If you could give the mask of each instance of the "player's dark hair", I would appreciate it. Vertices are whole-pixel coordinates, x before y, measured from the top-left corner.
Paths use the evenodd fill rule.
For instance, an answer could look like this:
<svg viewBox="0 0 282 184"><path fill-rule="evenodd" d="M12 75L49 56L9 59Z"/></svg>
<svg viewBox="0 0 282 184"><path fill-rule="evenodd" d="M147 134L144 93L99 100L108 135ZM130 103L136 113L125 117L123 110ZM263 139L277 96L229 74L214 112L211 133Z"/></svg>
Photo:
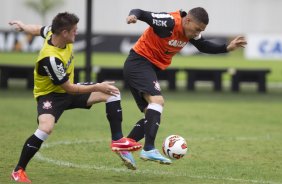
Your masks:
<svg viewBox="0 0 282 184"><path fill-rule="evenodd" d="M192 9L187 13L190 15L197 21L201 23L204 23L206 26L209 22L209 17L207 12L204 8L200 7L197 7Z"/></svg>
<svg viewBox="0 0 282 184"><path fill-rule="evenodd" d="M51 31L55 34L59 34L64 30L70 31L74 25L75 25L79 22L79 18L74 14L66 12L62 12L64 13L60 13L55 16L52 22Z"/></svg>

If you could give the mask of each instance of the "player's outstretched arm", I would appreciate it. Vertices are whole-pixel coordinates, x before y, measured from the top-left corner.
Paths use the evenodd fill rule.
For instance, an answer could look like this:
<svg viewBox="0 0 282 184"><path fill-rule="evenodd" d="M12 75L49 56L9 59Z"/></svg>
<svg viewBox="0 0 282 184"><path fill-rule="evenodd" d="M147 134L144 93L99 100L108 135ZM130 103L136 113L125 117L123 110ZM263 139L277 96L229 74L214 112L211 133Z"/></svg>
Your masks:
<svg viewBox="0 0 282 184"><path fill-rule="evenodd" d="M80 94L92 92L101 92L106 94L115 96L120 94L120 92L118 88L113 85L115 83L112 81L106 81L101 83L97 83L92 85L85 85L71 84L69 80L64 83L60 85L67 93L74 94Z"/></svg>
<svg viewBox="0 0 282 184"><path fill-rule="evenodd" d="M120 94L120 92L118 88L113 85L116 82L112 81L103 81L105 82L95 84L96 89L101 92L111 95L115 95L113 96Z"/></svg>
<svg viewBox="0 0 282 184"><path fill-rule="evenodd" d="M13 26L16 31L20 32L24 32L30 34L34 36L39 36L40 34L40 30L42 26L41 25L37 25L25 24L23 22L16 20L14 20L9 22L9 25Z"/></svg>
<svg viewBox="0 0 282 184"><path fill-rule="evenodd" d="M227 51L232 51L237 49L238 48L242 47L244 48L247 43L246 39L244 38L246 37L241 36L237 36L236 38L231 41L227 47Z"/></svg>

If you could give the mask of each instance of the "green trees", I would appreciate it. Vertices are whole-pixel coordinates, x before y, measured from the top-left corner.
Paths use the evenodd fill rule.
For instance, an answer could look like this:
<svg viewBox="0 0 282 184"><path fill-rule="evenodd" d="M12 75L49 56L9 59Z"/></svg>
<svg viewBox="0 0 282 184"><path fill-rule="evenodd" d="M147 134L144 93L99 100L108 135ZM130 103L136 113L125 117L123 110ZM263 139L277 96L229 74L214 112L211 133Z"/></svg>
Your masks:
<svg viewBox="0 0 282 184"><path fill-rule="evenodd" d="M27 6L34 11L41 17L42 23L43 24L45 25L47 23L46 20L47 14L52 10L59 6L60 6L65 2L62 0L26 0L25 5Z"/></svg>

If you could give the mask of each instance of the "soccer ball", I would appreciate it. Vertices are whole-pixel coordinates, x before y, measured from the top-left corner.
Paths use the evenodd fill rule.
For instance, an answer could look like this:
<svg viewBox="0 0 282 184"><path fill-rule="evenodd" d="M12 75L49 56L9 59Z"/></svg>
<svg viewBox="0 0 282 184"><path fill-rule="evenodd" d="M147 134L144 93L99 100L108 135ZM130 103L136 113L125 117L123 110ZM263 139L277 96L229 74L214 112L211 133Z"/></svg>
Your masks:
<svg viewBox="0 0 282 184"><path fill-rule="evenodd" d="M187 144L184 138L178 135L169 135L164 141L162 147L163 153L168 157L172 159L179 159L183 157L187 152L188 148L187 149Z"/></svg>

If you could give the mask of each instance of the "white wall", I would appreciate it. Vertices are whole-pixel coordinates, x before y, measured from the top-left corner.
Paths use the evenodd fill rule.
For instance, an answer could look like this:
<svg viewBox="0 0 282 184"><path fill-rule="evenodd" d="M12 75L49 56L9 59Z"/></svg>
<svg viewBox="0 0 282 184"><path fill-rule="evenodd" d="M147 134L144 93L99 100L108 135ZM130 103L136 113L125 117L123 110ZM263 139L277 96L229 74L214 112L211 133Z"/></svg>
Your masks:
<svg viewBox="0 0 282 184"><path fill-rule="evenodd" d="M168 12L180 9L186 10L199 6L205 7L208 12L210 17L210 23L206 30L206 34L213 35L232 35L252 33L282 33L282 26L281 21L282 15L281 10L282 4L282 0L94 0L93 5L93 30L97 33L138 34L142 32L147 25L144 23L140 22L134 25L128 25L125 23L125 19L131 8L140 8L146 10L159 12L160 11ZM9 30L8 21L12 19L19 19L27 23L32 23L41 24L41 20L40 17L24 5L25 0L1 0L0 13L1 11L0 22L0 30ZM81 20L79 24L80 31L85 31L86 13L86 0L64 0L64 5L51 12L48 17L48 22L51 23L53 16L62 11L67 11L75 13L79 16Z"/></svg>

